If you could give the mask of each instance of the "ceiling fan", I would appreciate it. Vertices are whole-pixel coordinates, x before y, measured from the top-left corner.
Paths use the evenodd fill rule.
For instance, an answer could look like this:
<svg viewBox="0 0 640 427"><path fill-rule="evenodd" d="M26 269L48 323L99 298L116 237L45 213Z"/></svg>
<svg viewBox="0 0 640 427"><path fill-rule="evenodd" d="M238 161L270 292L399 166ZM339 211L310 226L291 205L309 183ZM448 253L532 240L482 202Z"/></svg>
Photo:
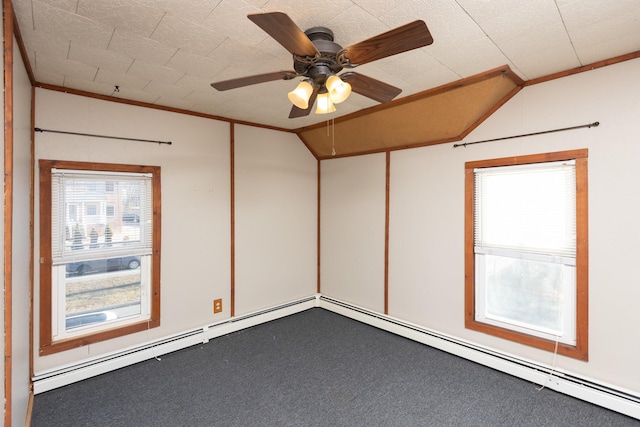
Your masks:
<svg viewBox="0 0 640 427"><path fill-rule="evenodd" d="M303 32L284 12L268 12L249 14L248 18L272 37L293 55L293 70L279 71L215 82L210 85L217 90L222 91L277 80L290 80L300 76L305 78L288 96L293 105L288 118L308 116L313 105L317 102L316 113L323 114L335 111L334 104L344 101L352 91L382 103L389 102L400 93L401 89L350 70L338 75L345 68L349 69L383 58L432 44L433 39L425 23L418 20L344 48L335 42L333 32L326 27L314 27Z"/></svg>

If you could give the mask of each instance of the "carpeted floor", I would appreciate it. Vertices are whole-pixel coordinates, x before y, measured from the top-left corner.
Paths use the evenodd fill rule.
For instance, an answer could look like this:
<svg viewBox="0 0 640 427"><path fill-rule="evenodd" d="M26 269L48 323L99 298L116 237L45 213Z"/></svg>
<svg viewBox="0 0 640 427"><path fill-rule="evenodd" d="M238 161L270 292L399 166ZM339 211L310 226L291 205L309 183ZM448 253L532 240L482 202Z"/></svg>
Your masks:
<svg viewBox="0 0 640 427"><path fill-rule="evenodd" d="M151 360L35 396L31 426L384 426L640 426L640 421L547 389L539 390L539 386L327 311L317 308L212 340L208 343L162 356L161 361Z"/></svg>

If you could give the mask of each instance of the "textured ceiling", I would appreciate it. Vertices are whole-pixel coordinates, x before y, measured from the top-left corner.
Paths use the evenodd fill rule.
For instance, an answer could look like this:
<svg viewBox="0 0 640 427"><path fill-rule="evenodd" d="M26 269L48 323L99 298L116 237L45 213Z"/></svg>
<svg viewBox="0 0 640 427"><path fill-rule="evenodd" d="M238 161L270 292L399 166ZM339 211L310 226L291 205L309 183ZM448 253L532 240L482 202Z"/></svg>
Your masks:
<svg viewBox="0 0 640 427"><path fill-rule="evenodd" d="M469 77L505 65L523 80L530 80L640 50L640 1L634 0L110 0L14 0L13 4L28 59L36 82L233 119L289 129L298 129L376 105L374 101L357 94L337 106L337 113L288 119L291 106L285 94L296 86L297 81L277 81L221 92L210 87L211 82L260 73L292 69L292 58L288 52L246 17L248 13L279 10L285 12L304 30L316 26L326 26L334 32L337 43L347 46L418 19L425 21L434 39L432 45L357 67L358 72L401 88L401 98Z"/></svg>

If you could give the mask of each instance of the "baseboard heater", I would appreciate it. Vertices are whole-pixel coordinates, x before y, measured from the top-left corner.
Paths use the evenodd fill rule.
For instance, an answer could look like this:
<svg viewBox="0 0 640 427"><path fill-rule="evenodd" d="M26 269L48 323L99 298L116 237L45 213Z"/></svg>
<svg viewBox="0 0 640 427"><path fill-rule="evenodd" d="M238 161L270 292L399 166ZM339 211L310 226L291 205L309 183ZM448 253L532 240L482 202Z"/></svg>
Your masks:
<svg viewBox="0 0 640 427"><path fill-rule="evenodd" d="M565 371L501 352L431 330L357 306L325 296L318 296L318 306L322 308L387 331L467 359L545 387L635 418L640 419L640 395L634 392L576 375Z"/></svg>
<svg viewBox="0 0 640 427"><path fill-rule="evenodd" d="M313 308L319 307L438 349L563 393L635 418L640 419L640 395L636 393L544 365L469 342L329 297L321 295L315 295L225 320L151 342L51 370L37 373L33 378L34 393L37 394L137 363L195 345L206 343L211 339Z"/></svg>
<svg viewBox="0 0 640 427"><path fill-rule="evenodd" d="M266 309L253 312L201 327L140 345L131 347L102 356L67 365L54 369L36 373L32 379L34 394L38 394L44 392L137 363L155 358L159 359L163 355L195 345L206 343L211 339L306 310L317 306L318 296L314 295Z"/></svg>

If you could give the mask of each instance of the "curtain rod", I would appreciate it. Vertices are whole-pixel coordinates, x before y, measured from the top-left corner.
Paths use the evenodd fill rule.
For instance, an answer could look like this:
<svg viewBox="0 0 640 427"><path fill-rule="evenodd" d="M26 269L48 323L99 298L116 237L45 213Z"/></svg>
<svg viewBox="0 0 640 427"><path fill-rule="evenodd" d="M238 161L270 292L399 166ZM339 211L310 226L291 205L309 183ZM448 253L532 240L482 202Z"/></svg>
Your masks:
<svg viewBox="0 0 640 427"><path fill-rule="evenodd" d="M588 124L569 127L550 130L518 135L497 138L478 141L465 143L454 144L453 148L461 147L466 147L467 145L471 145L489 142L504 140L522 137L539 135L563 131L585 128L597 127L600 123L596 121Z"/></svg>
<svg viewBox="0 0 640 427"><path fill-rule="evenodd" d="M48 132L53 133L74 135L83 136L111 139L124 140L142 142L147 142L154 143L171 145L172 143L171 141L167 141L153 140L132 138L93 134L64 131L45 129L40 128L36 127L33 131L40 132Z"/></svg>

